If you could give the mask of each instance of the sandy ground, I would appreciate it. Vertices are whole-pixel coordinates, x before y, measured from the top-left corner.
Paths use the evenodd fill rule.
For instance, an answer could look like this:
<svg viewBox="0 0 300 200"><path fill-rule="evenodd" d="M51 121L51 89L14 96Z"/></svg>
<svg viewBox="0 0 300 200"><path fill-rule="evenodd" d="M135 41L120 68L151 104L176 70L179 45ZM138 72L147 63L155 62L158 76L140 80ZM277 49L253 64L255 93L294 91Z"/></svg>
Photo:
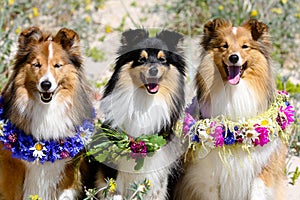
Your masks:
<svg viewBox="0 0 300 200"><path fill-rule="evenodd" d="M158 2L162 2L161 0L147 1L137 1L139 5L134 7L130 5L131 1L110 0L105 4L105 8L94 17L100 19L102 24L108 24L113 27L118 27L122 19L126 14L130 13L131 19L128 16L125 21L125 29L133 28L132 29L136 28L133 21L140 27L153 28L162 27L162 21L161 19L165 17L165 13L154 13L149 17L148 13L148 19L141 23L140 19L144 17L145 13L142 7L148 7L153 5ZM115 31L108 34L106 38L103 42L99 44L94 44L106 53L106 59L101 62L95 62L88 58L85 60L86 72L88 76L91 80L98 81L102 81L105 77L109 77L111 73L109 69L113 64L116 57L115 53L120 43L120 33ZM187 57L189 69L189 74L192 76L197 65L198 48L193 44L199 44L197 40L192 39L188 38L186 44L185 53ZM289 178L286 182L287 194L287 200L300 200L300 180L297 180L296 184L294 185L289 184ZM300 167L300 158L295 156L294 156L287 160L287 172L293 172L297 166ZM188 91L188 93L192 94L192 91Z"/></svg>

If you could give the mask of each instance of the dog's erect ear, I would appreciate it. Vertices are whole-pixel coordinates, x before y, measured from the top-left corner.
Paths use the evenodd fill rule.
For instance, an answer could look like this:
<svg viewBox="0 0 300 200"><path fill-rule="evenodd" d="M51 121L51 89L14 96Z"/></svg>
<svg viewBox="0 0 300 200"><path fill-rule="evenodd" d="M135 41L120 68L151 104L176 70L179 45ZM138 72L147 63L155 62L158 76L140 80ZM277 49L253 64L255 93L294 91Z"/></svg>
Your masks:
<svg viewBox="0 0 300 200"><path fill-rule="evenodd" d="M25 48L31 43L36 43L40 41L43 38L41 30L37 27L33 27L35 26L31 27L30 27L21 32L21 33L18 39L19 44L21 48Z"/></svg>
<svg viewBox="0 0 300 200"><path fill-rule="evenodd" d="M160 39L165 42L167 46L169 49L170 50L176 49L176 47L179 41L183 39L183 35L180 34L176 32L165 30L156 35L156 37Z"/></svg>
<svg viewBox="0 0 300 200"><path fill-rule="evenodd" d="M230 21L228 21L222 18L217 18L211 21L208 21L204 26L203 30L203 34L202 38L201 45L202 46L207 50L211 48L213 46L209 44L212 42L211 41L218 36L218 32L217 30L222 27L223 28L231 27L232 26Z"/></svg>
<svg viewBox="0 0 300 200"><path fill-rule="evenodd" d="M228 21L222 18L217 18L212 21L208 21L204 26L204 27L203 31L205 35L209 35L211 34L220 27L227 27L231 26L231 23Z"/></svg>
<svg viewBox="0 0 300 200"><path fill-rule="evenodd" d="M133 30L129 30L122 33L121 41L122 45L128 45L130 46L136 44L142 40L146 38L148 38L149 33L146 30L142 29L137 29Z"/></svg>
<svg viewBox="0 0 300 200"><path fill-rule="evenodd" d="M64 50L68 52L69 56L69 58L74 65L79 68L81 67L82 63L82 59L80 50L80 46L79 44L80 42L78 34L74 31L70 29L65 28L61 28L53 39L54 42L58 43L62 46Z"/></svg>
<svg viewBox="0 0 300 200"><path fill-rule="evenodd" d="M243 26L247 28L251 31L252 37L254 40L258 40L263 34L268 33L268 26L262 22L257 21L259 20L253 19L251 19L249 20L242 25Z"/></svg>
<svg viewBox="0 0 300 200"><path fill-rule="evenodd" d="M73 47L78 47L79 45L79 38L78 34L74 31L70 29L65 28L61 28L56 35L53 40L58 43L66 50L68 50Z"/></svg>

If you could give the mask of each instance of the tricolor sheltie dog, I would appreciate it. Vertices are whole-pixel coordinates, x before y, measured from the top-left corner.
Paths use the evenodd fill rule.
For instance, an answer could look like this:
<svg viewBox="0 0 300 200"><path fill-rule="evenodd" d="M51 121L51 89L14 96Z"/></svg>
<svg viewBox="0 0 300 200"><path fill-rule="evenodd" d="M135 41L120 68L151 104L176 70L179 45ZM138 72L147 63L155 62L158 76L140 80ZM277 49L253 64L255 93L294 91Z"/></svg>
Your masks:
<svg viewBox="0 0 300 200"><path fill-rule="evenodd" d="M81 150L83 144L76 132L76 127L80 126L85 120L92 121L94 114L91 98L91 90L84 76L78 34L72 30L63 28L54 36L50 34L43 32L37 27L30 27L21 33L18 40L18 48L12 73L6 86L1 95L1 107L0 178L0 199L13 199L17 200L28 199L32 194L46 200L55 199L76 199L82 188L81 177L81 168L82 159L76 156Z"/></svg>
<svg viewBox="0 0 300 200"><path fill-rule="evenodd" d="M267 25L254 19L249 20L239 27L232 26L231 23L223 19L218 18L205 24L203 37L201 43L202 51L200 64L195 78L197 91L197 97L200 109L200 115L204 118L209 118L224 115L230 120L237 121L257 116L267 110L274 99L276 90L271 65L271 43ZM231 155L223 155L223 159L218 154L219 150L213 149L205 156L197 157L186 166L184 174L176 192L176 199L189 200L203 199L208 200L225 200L284 199L283 183L286 151L286 145L277 138L263 146L256 146L254 150L250 153L238 147L231 151Z"/></svg>
<svg viewBox="0 0 300 200"><path fill-rule="evenodd" d="M148 32L143 29L137 29L123 32L121 40L122 45L119 50L114 71L105 89L103 97L101 101L100 110L104 113L106 124L113 128L123 129L130 138L134 139L142 135L148 135L157 134L162 135L167 140L167 144L150 157L146 157L143 166L140 170L134 171L134 158L125 159L121 159L113 166L108 166L116 169L114 170L104 167L98 172L97 184L100 189L105 185L104 178L116 178L116 193L124 197L130 197L133 193L130 189L130 184L148 179L152 185L151 189L144 198L162 200L167 197L167 190L168 178L174 165L179 156L177 147L178 143L174 142L173 128L183 109L185 102L184 90L185 84L185 62L183 57L179 51L179 42L183 39L182 35L171 31L163 30L154 37L149 37Z"/></svg>

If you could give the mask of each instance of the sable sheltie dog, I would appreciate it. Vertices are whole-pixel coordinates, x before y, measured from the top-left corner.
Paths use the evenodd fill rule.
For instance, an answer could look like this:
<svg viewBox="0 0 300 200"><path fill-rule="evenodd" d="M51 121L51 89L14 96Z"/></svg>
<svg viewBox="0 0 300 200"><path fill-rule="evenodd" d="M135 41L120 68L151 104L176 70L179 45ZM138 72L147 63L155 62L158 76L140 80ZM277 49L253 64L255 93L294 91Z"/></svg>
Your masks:
<svg viewBox="0 0 300 200"><path fill-rule="evenodd" d="M233 27L230 22L219 18L208 22L204 26L204 32L201 44L202 49L201 60L195 79L197 91L197 97L200 108L200 115L204 118L216 117L220 115L226 115L230 120L237 121L256 116L267 110L274 97L275 91L275 87L271 64L271 43L267 25L254 19L249 20L239 27ZM219 150L215 149L211 150L206 157L197 157L186 166L184 174L180 183L177 187L176 195L176 199L193 200L199 199L212 200L222 199L225 200L284 199L283 185L286 149L285 145L278 138L273 141L263 146L257 146L250 154L239 147L221 159L218 154Z"/></svg>
<svg viewBox="0 0 300 200"><path fill-rule="evenodd" d="M19 129L23 131L26 135L30 135L36 140L48 140L49 142L60 141L63 143L65 137L71 137L75 135L75 127L81 124L85 120L92 120L94 113L91 98L91 90L84 76L82 64L82 59L79 46L79 38L77 33L72 30L63 28L54 36L48 33L42 32L38 27L29 27L20 34L18 41L18 49L16 55L12 73L6 86L2 92L3 103L3 118L7 119ZM72 159L66 155L61 155L69 158L42 163L38 161L30 162L12 157L11 146L6 146L0 143L0 199L13 199L17 200L24 199L28 199L30 195L37 195L43 199L76 199L78 192L82 187L81 180L80 166L83 159ZM16 151L25 151L21 146ZM14 138L18 141L22 138ZM45 150L37 147L37 150ZM44 152L39 156L45 156Z"/></svg>
<svg viewBox="0 0 300 200"><path fill-rule="evenodd" d="M151 157L146 157L143 167L137 171L133 170L134 166L134 160L121 159L115 165L115 173L110 169L104 169L104 166L98 173L97 184L99 188L105 185L104 178L116 178L117 194L125 197L129 197L133 194L129 189L132 182L141 182L146 178L150 180L152 187L144 198L162 200L167 197L167 191L168 177L174 164L179 156L177 147L178 143L174 142L172 129L184 106L185 102L184 90L185 80L185 61L181 53L179 53L179 42L183 39L182 35L171 31L163 30L154 37L149 37L148 31L140 29L126 31L122 35L121 42L122 44L118 52L119 57L117 59L113 74L106 86L100 107L100 111L104 113L106 122L113 128L119 128L124 130L130 138L135 138L143 134L148 135L157 133L164 136L167 141L167 145L160 149Z"/></svg>

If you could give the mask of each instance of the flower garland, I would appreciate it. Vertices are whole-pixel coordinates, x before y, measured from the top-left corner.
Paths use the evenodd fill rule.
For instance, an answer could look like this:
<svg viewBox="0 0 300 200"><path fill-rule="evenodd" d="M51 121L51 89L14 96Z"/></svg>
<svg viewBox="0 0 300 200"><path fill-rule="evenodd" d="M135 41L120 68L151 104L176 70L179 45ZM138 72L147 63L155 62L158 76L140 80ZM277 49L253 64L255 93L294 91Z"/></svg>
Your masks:
<svg viewBox="0 0 300 200"><path fill-rule="evenodd" d="M52 163L58 160L75 157L84 147L89 141L94 131L94 123L88 120L84 120L83 123L75 128L75 135L64 139L54 140L36 140L32 135L28 135L18 128L7 119L3 118L3 99L0 95L0 140L4 145L4 149L10 150L12 153L12 157L28 161L29 162L39 161L42 164L48 161L52 162Z"/></svg>
<svg viewBox="0 0 300 200"><path fill-rule="evenodd" d="M161 136L157 134L149 135L142 135L136 138L131 137L123 130L111 128L110 126L105 125L104 126L100 119L96 126L99 131L94 135L87 155L93 155L97 161L101 163L104 162L112 163L118 159L123 156L134 159L136 163L134 169L137 170L141 169L144 163L145 156L151 156L163 146L167 143L165 139Z"/></svg>
<svg viewBox="0 0 300 200"><path fill-rule="evenodd" d="M230 146L237 145L242 145L243 149L248 150L259 145L263 146L278 137L282 137L286 142L289 136L287 132L287 126L291 125L294 121L294 108L288 103L288 94L284 91L278 91L275 100L267 111L256 117L247 120L243 119L237 122L231 121L224 116L220 116L210 119L201 119L197 121L193 118L189 112L190 108L186 108L186 114L183 123L183 132L189 141L189 148L196 150L196 146L200 148L199 150L204 150L208 152L212 149L225 147L224 145ZM192 103L190 107L194 106Z"/></svg>

